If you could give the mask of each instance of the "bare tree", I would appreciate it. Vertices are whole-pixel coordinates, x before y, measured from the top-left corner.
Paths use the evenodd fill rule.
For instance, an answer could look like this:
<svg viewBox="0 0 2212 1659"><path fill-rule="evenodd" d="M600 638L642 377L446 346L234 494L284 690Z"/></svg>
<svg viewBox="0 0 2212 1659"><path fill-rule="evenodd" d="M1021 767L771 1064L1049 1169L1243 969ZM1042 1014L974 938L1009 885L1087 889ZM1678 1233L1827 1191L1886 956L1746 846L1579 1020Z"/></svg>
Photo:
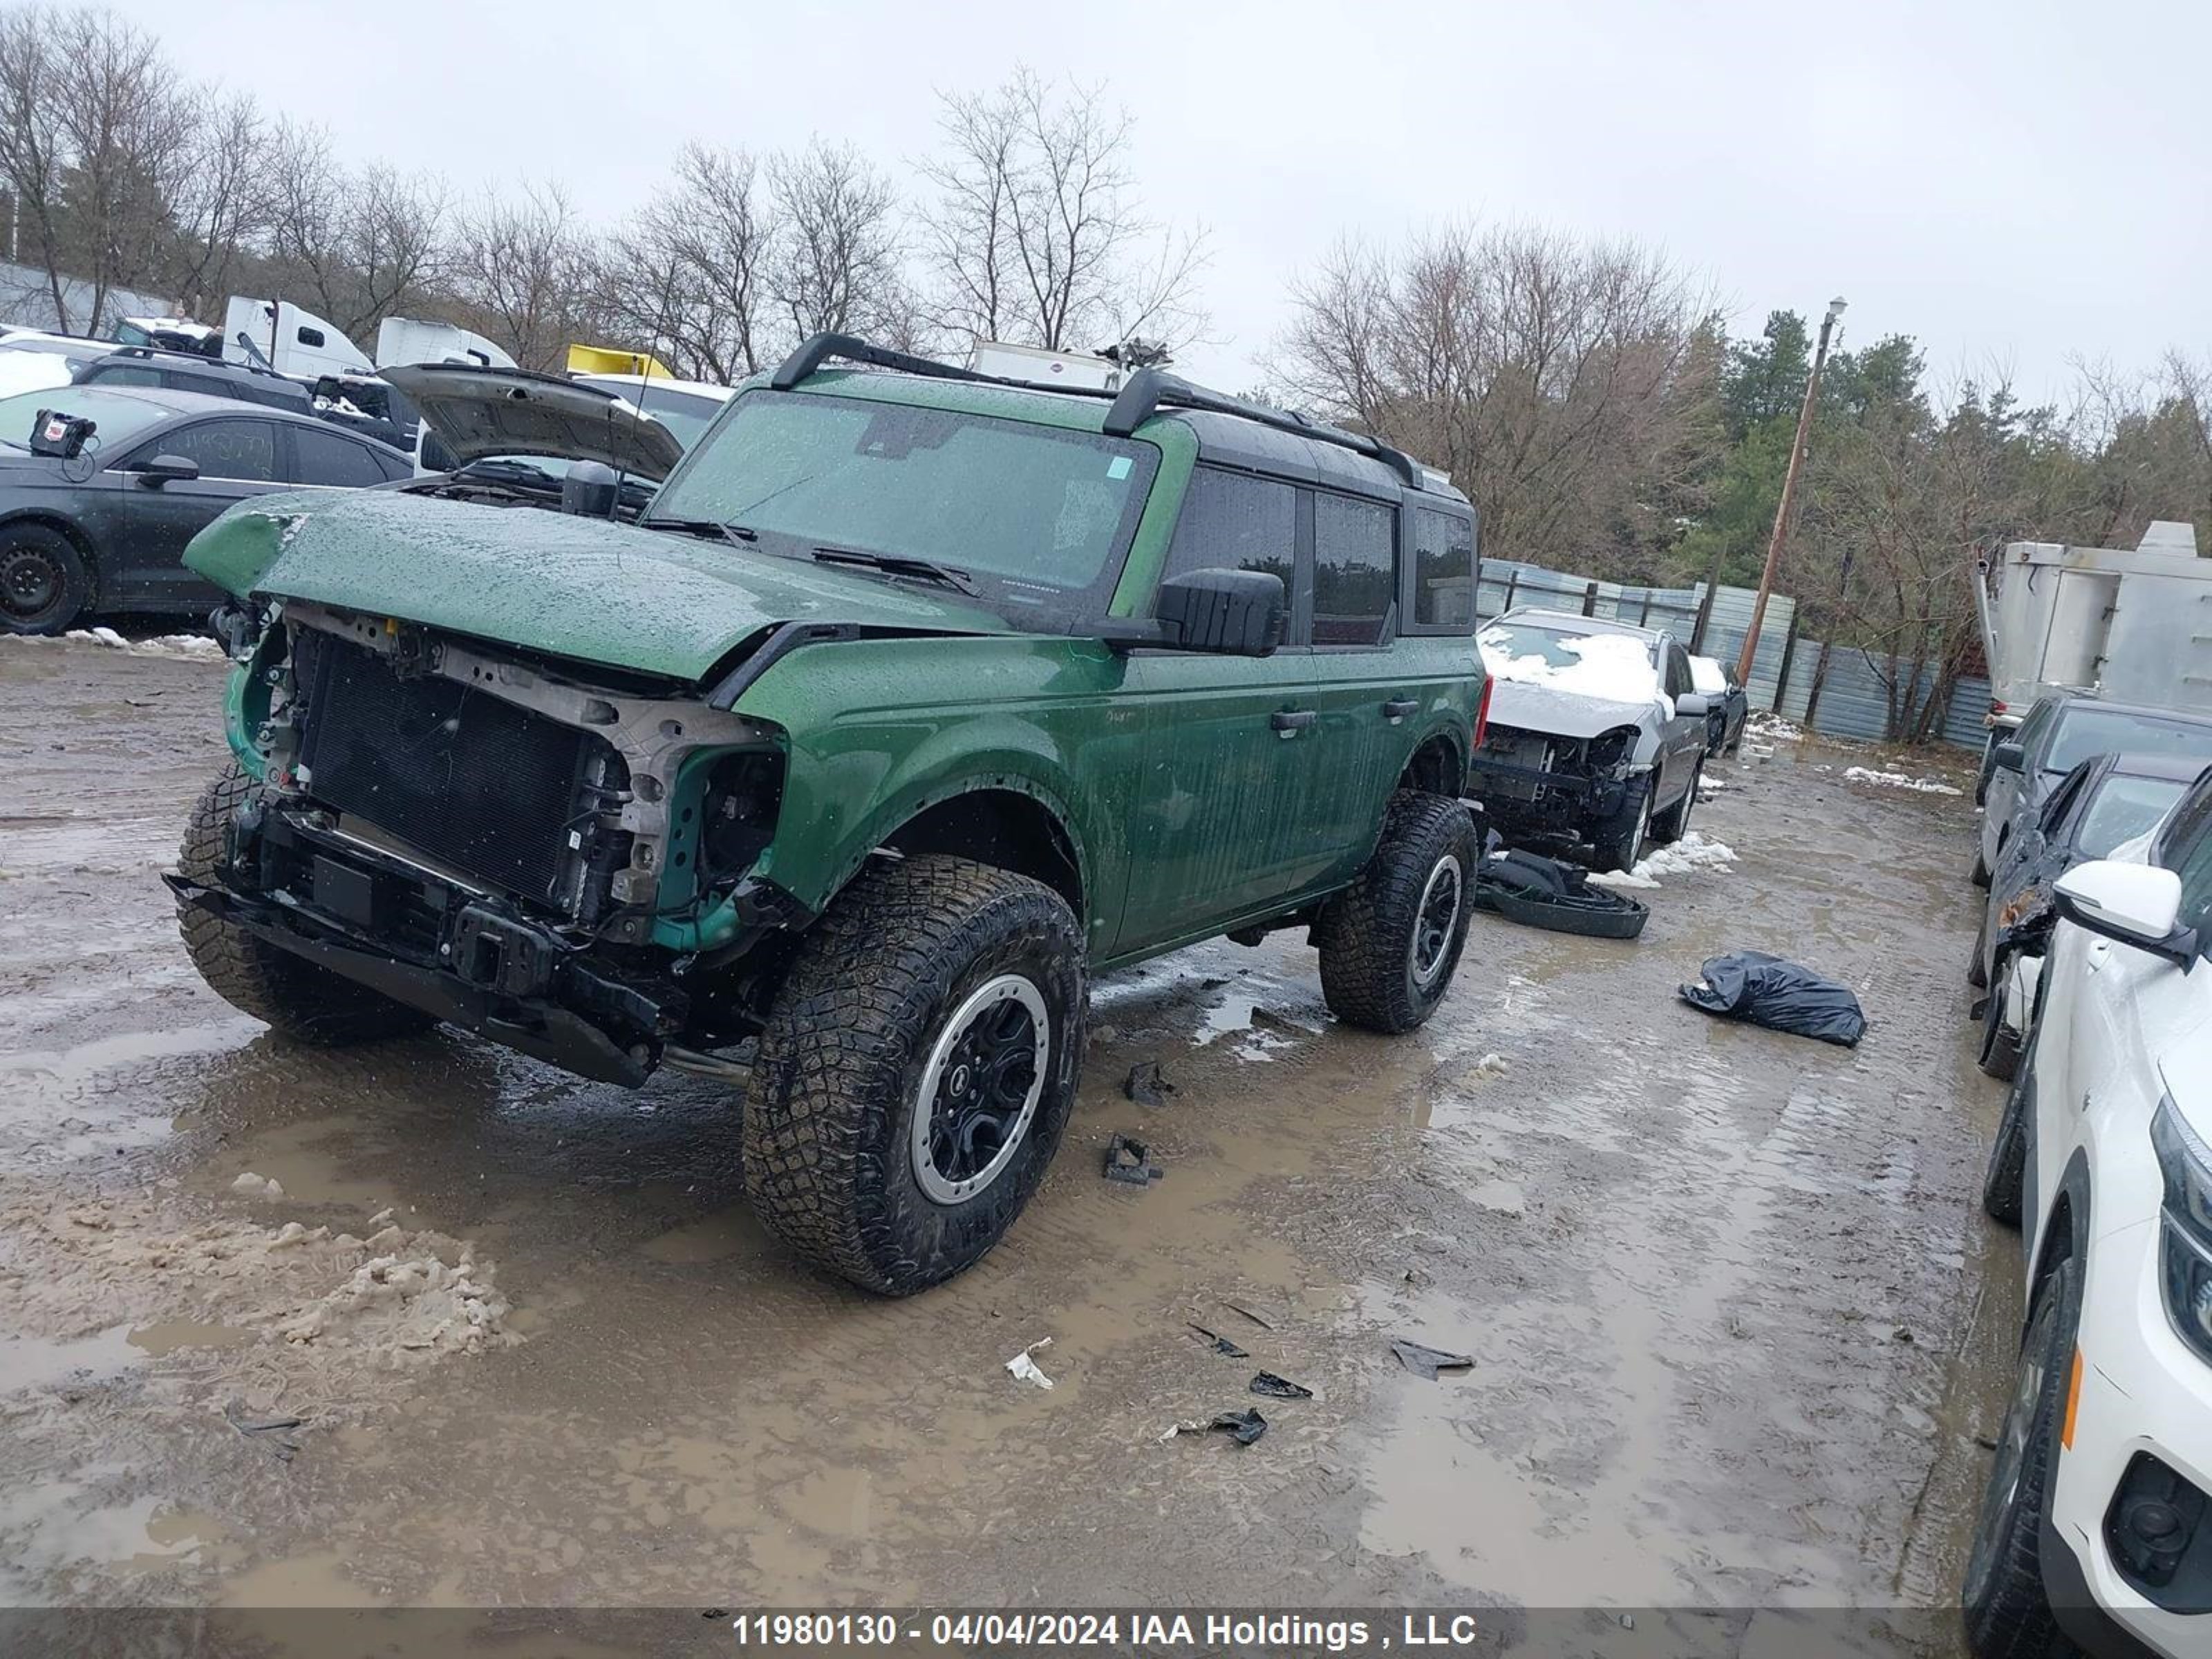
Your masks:
<svg viewBox="0 0 2212 1659"><path fill-rule="evenodd" d="M1130 169L1131 118L1107 106L1102 88L1053 87L1025 68L993 93L942 97L942 150L920 165L939 198L928 217L924 256L935 282L934 318L946 332L1068 349L1114 343L1140 332L1185 344L1205 326L1194 289L1206 258L1204 230L1170 231L1144 215Z"/></svg>
<svg viewBox="0 0 2212 1659"><path fill-rule="evenodd" d="M610 322L649 349L673 358L675 366L690 376L731 383L759 369L774 332L770 277L779 239L775 204L761 185L757 161L745 152L687 145L678 158L675 179L613 240L603 300Z"/></svg>
<svg viewBox="0 0 2212 1659"><path fill-rule="evenodd" d="M449 271L455 302L471 325L501 344L525 368L553 371L562 367L564 346L596 321L596 292L600 278L596 247L557 184L526 185L520 198L488 192L460 217Z"/></svg>
<svg viewBox="0 0 2212 1659"><path fill-rule="evenodd" d="M1584 243L1540 229L1458 227L1419 239L1395 252L1345 242L1292 291L1293 319L1273 351L1270 372L1291 399L1384 437L1449 471L1483 506L1486 547L1510 557L1575 561L1583 568L1621 568L1655 534L1652 510L1706 461L1718 439L1712 417L1714 359L1703 295L1662 256L1626 243Z"/></svg>
<svg viewBox="0 0 2212 1659"><path fill-rule="evenodd" d="M778 236L769 273L774 301L798 338L824 331L860 332L900 339L912 333L913 305L905 280L899 197L891 181L849 145L830 147L818 141L795 156L772 157L768 164L769 180L778 206Z"/></svg>
<svg viewBox="0 0 2212 1659"><path fill-rule="evenodd" d="M196 131L194 100L181 89L155 40L104 12L33 8L0 14L0 168L15 202L16 246L40 267L59 327L93 329L106 322L111 291L152 279L170 236L169 204Z"/></svg>
<svg viewBox="0 0 2212 1659"><path fill-rule="evenodd" d="M382 163L351 168L337 157L325 130L287 123L278 127L271 149L270 253L280 274L312 296L314 308L356 340L368 337L386 318L428 299L444 275L447 199L441 180L405 177Z"/></svg>
<svg viewBox="0 0 2212 1659"><path fill-rule="evenodd" d="M234 276L269 229L271 209L271 170L268 163L266 122L252 96L204 89L194 95L192 130L168 204L170 237L158 280L186 316L218 308L232 289Z"/></svg>

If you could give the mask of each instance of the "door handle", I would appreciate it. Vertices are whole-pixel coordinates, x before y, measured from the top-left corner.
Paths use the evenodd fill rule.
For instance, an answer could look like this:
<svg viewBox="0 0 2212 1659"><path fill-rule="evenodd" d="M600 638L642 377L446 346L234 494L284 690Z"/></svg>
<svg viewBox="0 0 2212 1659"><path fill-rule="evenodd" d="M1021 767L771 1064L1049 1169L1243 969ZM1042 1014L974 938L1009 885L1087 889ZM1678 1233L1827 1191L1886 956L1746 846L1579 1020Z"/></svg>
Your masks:
<svg viewBox="0 0 2212 1659"><path fill-rule="evenodd" d="M1294 737L1297 732L1313 724L1316 719L1316 712L1311 710L1297 710L1293 711L1279 711L1271 715L1271 726L1286 739Z"/></svg>
<svg viewBox="0 0 2212 1659"><path fill-rule="evenodd" d="M1419 703L1418 699L1406 698L1386 701L1383 706L1383 711L1387 718L1395 724L1419 711Z"/></svg>

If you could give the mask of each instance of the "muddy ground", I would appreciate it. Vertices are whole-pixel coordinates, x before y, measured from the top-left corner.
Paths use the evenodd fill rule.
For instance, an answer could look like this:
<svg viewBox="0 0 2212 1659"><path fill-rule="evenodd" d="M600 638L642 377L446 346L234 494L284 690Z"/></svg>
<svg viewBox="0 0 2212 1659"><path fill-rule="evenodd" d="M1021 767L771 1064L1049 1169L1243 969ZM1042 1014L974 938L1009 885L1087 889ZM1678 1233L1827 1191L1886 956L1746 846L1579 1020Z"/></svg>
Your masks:
<svg viewBox="0 0 2212 1659"><path fill-rule="evenodd" d="M1855 1607L1909 1650L1946 1654L1962 1547L2017 1315L2012 1264L1973 1201L1999 1090L1973 1069L1961 969L1974 931L1966 799L1845 781L1864 756L1805 742L1720 764L1697 827L1737 860L1662 879L1639 944L1577 941L1480 918L1450 999L1423 1033L1385 1041L1334 1025L1302 943L1206 946L1097 986L1094 1043L1066 1148L1011 1240L964 1280L908 1303L877 1303L795 1268L741 1202L733 1090L672 1074L627 1093L447 1035L337 1054L289 1047L214 998L187 965L159 881L191 798L221 763L217 662L81 643L0 641L0 1601L15 1605L641 1606L683 1610L638 1645L693 1651L706 1607L820 1603L1485 1604L1509 1638L1522 1607L1645 1609L1640 1620L1579 1614L1589 1651L1651 1652L1652 1607L1771 1609L1698 1650L1751 1654L1791 1610ZM1675 999L1704 956L1741 945L1792 954L1853 984L1873 1024L1856 1053L1710 1019ZM1101 1148L1116 1130L1148 1140L1167 1176L1142 1191L1100 1179ZM1258 1403L1273 1426L1256 1445L1162 1435L1172 1424ZM1472 1372L1423 1381L1392 1361L1389 1337L1471 1353ZM1123 1097L1122 1078L1157 1059L1178 1091L1156 1110ZM1261 1366L1313 1388L1312 1401L1254 1401L1245 1385ZM1045 1337L1049 1392L1012 1379L1003 1362ZM1209 1352L1194 1322L1249 1350L1249 1360Z"/></svg>

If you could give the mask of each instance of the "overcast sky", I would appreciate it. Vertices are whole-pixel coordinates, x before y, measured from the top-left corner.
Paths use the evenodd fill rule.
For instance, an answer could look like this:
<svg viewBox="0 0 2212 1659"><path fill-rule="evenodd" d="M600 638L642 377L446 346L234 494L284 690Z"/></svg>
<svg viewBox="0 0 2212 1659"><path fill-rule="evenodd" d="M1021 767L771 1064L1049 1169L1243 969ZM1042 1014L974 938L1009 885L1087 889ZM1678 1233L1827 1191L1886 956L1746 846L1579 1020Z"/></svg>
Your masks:
<svg viewBox="0 0 2212 1659"><path fill-rule="evenodd" d="M1708 278L1747 331L1778 306L1812 313L1842 293L1850 340L1912 333L1938 371L2005 364L2030 395L2059 392L2076 356L2147 367L2168 346L2212 348L2212 131L2203 98L2212 54L2212 7L2201 0L1962 0L1926 5L1747 3L1158 4L712 3L712 0L324 3L320 0L118 0L116 9L161 36L185 70L250 88L278 112L322 120L349 153L440 173L464 191L496 179L556 179L592 216L614 220L649 191L686 138L760 149L848 139L902 178L935 137L936 93L995 85L1015 64L1107 82L1136 119L1136 171L1154 216L1208 226L1213 251L1203 291L1218 340L1185 356L1195 376L1241 388L1283 319L1286 285L1346 231L1389 240L1455 216L1539 221L1584 235L1632 234Z"/></svg>

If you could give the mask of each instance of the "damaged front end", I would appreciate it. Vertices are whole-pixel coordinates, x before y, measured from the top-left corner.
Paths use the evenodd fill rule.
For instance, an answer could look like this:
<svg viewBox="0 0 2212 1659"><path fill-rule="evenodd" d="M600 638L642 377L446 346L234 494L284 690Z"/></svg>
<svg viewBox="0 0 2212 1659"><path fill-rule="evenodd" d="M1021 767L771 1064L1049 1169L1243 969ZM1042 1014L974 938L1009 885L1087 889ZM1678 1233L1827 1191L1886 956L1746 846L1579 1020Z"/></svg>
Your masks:
<svg viewBox="0 0 2212 1659"><path fill-rule="evenodd" d="M765 870L781 801L787 751L777 727L702 703L694 690L656 678L497 651L415 624L297 599L230 607L217 627L239 661L228 708L233 747L264 786L233 816L225 860L211 878L168 878L181 899L373 989L584 1075L635 1085L667 1057L735 1042L757 1022L756 966L810 918Z"/></svg>
<svg viewBox="0 0 2212 1659"><path fill-rule="evenodd" d="M1470 764L1486 814L1509 832L1531 835L1577 836L1587 824L1619 813L1625 800L1639 732L1635 726L1619 726L1585 738L1492 723Z"/></svg>

